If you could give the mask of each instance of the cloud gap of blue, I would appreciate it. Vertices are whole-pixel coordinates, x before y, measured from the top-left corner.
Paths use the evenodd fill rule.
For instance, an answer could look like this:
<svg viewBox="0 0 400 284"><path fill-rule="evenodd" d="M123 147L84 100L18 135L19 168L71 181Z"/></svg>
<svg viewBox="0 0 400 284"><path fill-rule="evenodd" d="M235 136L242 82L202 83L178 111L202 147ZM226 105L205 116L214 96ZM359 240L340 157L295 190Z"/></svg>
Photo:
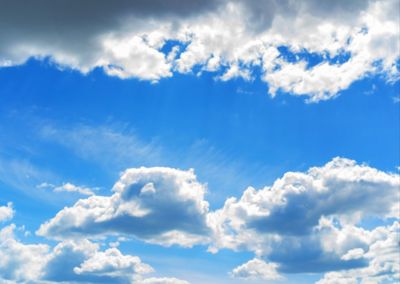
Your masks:
<svg viewBox="0 0 400 284"><path fill-rule="evenodd" d="M307 62L306 68L307 70L312 68L324 62L331 64L343 64L350 60L351 56L351 53L343 50L336 55L332 56L327 52L323 53L309 52L303 48L301 51L297 52L292 51L289 46L279 46L278 49L281 58L290 63L297 63L303 61Z"/></svg>

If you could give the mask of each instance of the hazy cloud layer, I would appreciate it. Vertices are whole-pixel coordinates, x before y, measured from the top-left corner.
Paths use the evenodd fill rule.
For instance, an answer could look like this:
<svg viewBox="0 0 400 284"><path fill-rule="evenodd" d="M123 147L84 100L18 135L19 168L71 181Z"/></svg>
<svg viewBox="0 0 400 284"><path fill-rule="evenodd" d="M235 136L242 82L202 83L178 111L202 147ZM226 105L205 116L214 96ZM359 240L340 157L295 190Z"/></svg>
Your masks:
<svg viewBox="0 0 400 284"><path fill-rule="evenodd" d="M395 65L399 58L399 0L379 1L277 1L273 0L253 1L226 0L202 1L162 1L158 0L144 1L91 1L79 2L42 0L29 3L18 1L2 0L0 37L0 65L8 66L22 63L30 57L49 57L60 66L74 68L86 73L96 67L103 67L106 73L123 78L133 77L153 81L172 76L174 72L185 73L192 72L194 67L200 67L200 72L212 71L223 81L239 77L249 80L257 75L268 84L269 92L273 97L280 90L296 95L304 95L314 102L331 98L357 80L371 74L382 74L389 82L397 79L399 69ZM319 58L316 65L309 62L306 55L311 53ZM280 50L281 46L288 47L287 53ZM256 74L256 66L262 74Z"/></svg>

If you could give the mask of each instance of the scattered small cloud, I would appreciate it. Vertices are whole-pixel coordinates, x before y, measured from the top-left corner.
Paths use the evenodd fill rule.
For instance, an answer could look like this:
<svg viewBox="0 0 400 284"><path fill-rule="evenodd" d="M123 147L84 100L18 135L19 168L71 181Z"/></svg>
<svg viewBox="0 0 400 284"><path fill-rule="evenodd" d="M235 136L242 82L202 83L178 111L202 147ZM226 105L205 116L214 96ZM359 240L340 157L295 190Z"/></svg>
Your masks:
<svg viewBox="0 0 400 284"><path fill-rule="evenodd" d="M0 222L4 222L9 220L12 219L15 213L14 209L13 208L13 204L10 202L8 202L6 206L0 206Z"/></svg>
<svg viewBox="0 0 400 284"><path fill-rule="evenodd" d="M58 186L52 184L50 183L44 182L36 186L37 188L42 189L50 189L55 192L63 192L78 193L82 195L88 195L86 196L94 195L94 191L95 191L99 188L91 188L83 186L78 186L68 182Z"/></svg>

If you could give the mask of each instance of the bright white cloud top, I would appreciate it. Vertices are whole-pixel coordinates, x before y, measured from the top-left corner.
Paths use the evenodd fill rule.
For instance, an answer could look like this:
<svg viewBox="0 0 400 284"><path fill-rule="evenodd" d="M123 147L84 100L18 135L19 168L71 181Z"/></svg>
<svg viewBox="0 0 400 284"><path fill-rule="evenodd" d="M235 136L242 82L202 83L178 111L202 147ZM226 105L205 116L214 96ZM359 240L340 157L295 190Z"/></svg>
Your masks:
<svg viewBox="0 0 400 284"><path fill-rule="evenodd" d="M305 96L312 102L330 99L356 81L371 74L381 74L389 83L397 79L399 74L395 64L399 59L399 0L377 1L277 1L273 0L251 1L225 0L193 1L173 1L165 2L157 0L146 1L85 1L85 3L64 1L41 1L29 3L18 1L4 0L0 15L2 19L0 51L0 65L7 66L21 64L31 57L41 58L48 57L62 68L67 67L86 73L97 67L103 68L107 74L120 77L155 81L171 76L175 73L187 73L216 72L216 77L226 81L240 76L246 80L259 77L268 84L270 96L275 96L279 90L295 95ZM307 54L317 57L317 62L311 62ZM282 52L281 47L287 48L288 52Z"/></svg>

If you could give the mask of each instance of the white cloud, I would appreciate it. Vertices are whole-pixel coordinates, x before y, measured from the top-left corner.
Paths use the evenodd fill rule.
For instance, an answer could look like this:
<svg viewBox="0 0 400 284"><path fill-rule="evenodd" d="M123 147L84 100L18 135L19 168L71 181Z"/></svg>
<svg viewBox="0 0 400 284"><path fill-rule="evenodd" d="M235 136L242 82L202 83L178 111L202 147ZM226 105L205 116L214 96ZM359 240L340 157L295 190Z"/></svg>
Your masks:
<svg viewBox="0 0 400 284"><path fill-rule="evenodd" d="M355 225L369 216L384 219L391 217L397 218L398 206L398 189L400 185L399 175L383 172L366 165L359 165L354 161L342 158L335 158L324 166L311 168L306 173L288 172L271 186L260 190L248 188L239 200L229 197L223 208L209 214L209 225L213 228L215 243L210 247L210 251L215 252L220 248L241 249L253 251L259 256L279 264L280 272L313 272L352 268L367 265L366 257L360 254L360 249L367 249L370 243L369 232Z"/></svg>
<svg viewBox="0 0 400 284"><path fill-rule="evenodd" d="M126 78L132 77L153 81L172 76L174 72L192 72L197 65L203 71L217 71L219 79L228 80L240 76L248 79L256 76L255 67L262 67L261 79L268 83L271 95L276 95L278 90L304 96L311 102L329 99L350 86L353 82L371 74L384 74L389 82L395 81L399 74L395 63L399 56L399 14L392 11L398 11L399 0L379 1L330 1L322 3L312 0L299 2L266 0L260 1L219 0L211 1L186 1L184 5L175 1L166 5L156 0L147 5L141 1L132 3L122 0L114 1L112 5L90 1L76 9L63 9L63 2L44 1L39 5L29 7L30 15L24 15L22 8L29 9L18 1L14 1L2 9L3 28L0 32L3 40L0 46L0 61L7 65L20 64L30 57L42 57L49 56L60 65L77 69L85 73L96 67L101 67L110 75ZM321 57L321 63L309 68L307 56L297 62L288 61L277 48L284 45L294 53L315 53ZM162 48L167 41L178 42L169 53L163 53ZM329 60L345 53L350 56L346 62ZM88 11L96 11L95 16L87 17ZM54 22L52 15L58 15L58 21Z"/></svg>
<svg viewBox="0 0 400 284"><path fill-rule="evenodd" d="M78 186L68 182L63 184L59 186L56 186L52 184L45 182L38 185L37 188L49 188L53 190L55 192L75 192L84 195L93 195L94 193L92 189L87 187L82 186Z"/></svg>
<svg viewBox="0 0 400 284"><path fill-rule="evenodd" d="M118 249L114 248L110 248L103 252L98 251L79 266L74 268L74 272L78 274L91 275L107 276L112 277L127 278L127 280L134 280L134 276L141 274L146 274L154 271L153 268L146 264L142 263L139 257L127 255L123 255Z"/></svg>
<svg viewBox="0 0 400 284"><path fill-rule="evenodd" d="M358 259L363 257L364 255L364 250L361 248L357 248L349 250L346 254L341 257L341 259L345 260Z"/></svg>
<svg viewBox="0 0 400 284"><path fill-rule="evenodd" d="M97 239L112 235L119 237L133 237L152 243L168 246L176 244L187 248L197 244L208 244L210 252L215 252L222 248L255 252L255 259L233 270L231 275L241 278L256 278L277 277L282 274L313 272L326 273L324 280L334 277L344 279L353 273L365 272L368 277L376 277L377 273L386 279L394 279L399 272L393 257L398 245L395 241L395 234L398 230L398 216L399 209L398 190L400 186L399 174L384 172L367 165L343 158L336 158L324 165L310 168L307 172L288 172L268 187L259 190L249 187L240 198L228 198L221 209L210 212L205 198L206 186L198 182L193 170L185 171L169 168L139 168L126 170L114 186L112 196L91 196L63 209L53 218L42 225L38 231L40 235L57 239L69 239L73 242L83 238ZM84 255L74 271L85 277L111 277L107 268L113 267L114 276L126 270L138 269L135 257L120 257L116 251L110 250ZM360 226L360 222L368 221L371 217L394 225L369 230ZM143 277L134 281L146 281ZM341 271L339 275L329 273Z"/></svg>
<svg viewBox="0 0 400 284"><path fill-rule="evenodd" d="M154 243L166 245L178 244L184 246L190 246L194 244L204 242L209 230L206 223L206 218L208 211L208 204L204 199L206 187L198 182L193 170L185 171L162 167L157 168L145 168L129 169L124 172L119 180L114 186L112 196L94 196L80 200L73 206L62 210L52 219L40 227L38 233L49 237L62 238L82 236L93 237L99 237L111 234L133 236Z"/></svg>
<svg viewBox="0 0 400 284"><path fill-rule="evenodd" d="M85 239L80 239L76 241L65 241L58 244L48 256L48 260L43 269L44 272L41 279L56 282L63 282L67 281L89 283L137 283L145 280L144 276L155 271L150 265L143 263L139 257L130 255L124 255L118 248L109 248L103 251L99 250L99 245L91 242Z"/></svg>
<svg viewBox="0 0 400 284"><path fill-rule="evenodd" d="M12 203L10 202L6 204L8 205L6 206L0 206L0 222L3 222L12 219L15 213L15 212L12 207Z"/></svg>
<svg viewBox="0 0 400 284"><path fill-rule="evenodd" d="M100 251L100 246L85 239L80 239L76 241L70 240L61 242L52 248L48 245L44 244L26 244L16 239L14 232L16 228L14 224L0 229L0 283L7 283L123 283L160 283L187 284L188 282L172 278L144 278L143 275L154 272L153 268L147 264L143 263L139 257L123 254L116 248L109 248L104 251Z"/></svg>
<svg viewBox="0 0 400 284"><path fill-rule="evenodd" d="M52 219L40 227L38 234L54 238L103 237L109 235L119 235L132 236L149 242L167 246L175 244L188 247L200 243L210 243L210 251L216 251L221 248L249 250L255 252L258 257L268 259L268 263L276 263L282 272L307 272L328 271L340 269L358 269L369 264L368 249L371 244L371 232L356 226L360 221L370 217L382 219L397 217L398 207L398 189L400 185L399 175L380 171L367 165L343 158L335 158L324 166L310 168L306 173L296 172L288 172L271 186L258 190L249 187L240 199L229 198L222 209L209 213L208 204L204 199L205 186L197 182L193 171L184 171L168 168L146 168L128 169L114 186L112 196L94 196L80 200L72 207L63 209Z"/></svg>
<svg viewBox="0 0 400 284"><path fill-rule="evenodd" d="M282 280L283 278L277 271L278 264L272 263L267 263L260 259L255 258L237 267L231 272L231 276L235 278L249 279L258 280L258 279L263 280Z"/></svg>
<svg viewBox="0 0 400 284"><path fill-rule="evenodd" d="M368 252L364 254L369 261L368 266L361 268L348 270L337 272L332 272L326 273L322 279L317 282L317 284L327 284L336 283L340 284L355 283L394 283L400 281L399 245L398 238L400 232L399 229L399 223L395 222L393 225L384 227L378 227L369 232L370 244L368 248Z"/></svg>
<svg viewBox="0 0 400 284"><path fill-rule="evenodd" d="M14 280L21 283L21 282L38 279L41 275L41 270L46 261L49 248L46 244L24 244L15 239L14 231L17 227L13 224L0 229L0 281L2 278Z"/></svg>

